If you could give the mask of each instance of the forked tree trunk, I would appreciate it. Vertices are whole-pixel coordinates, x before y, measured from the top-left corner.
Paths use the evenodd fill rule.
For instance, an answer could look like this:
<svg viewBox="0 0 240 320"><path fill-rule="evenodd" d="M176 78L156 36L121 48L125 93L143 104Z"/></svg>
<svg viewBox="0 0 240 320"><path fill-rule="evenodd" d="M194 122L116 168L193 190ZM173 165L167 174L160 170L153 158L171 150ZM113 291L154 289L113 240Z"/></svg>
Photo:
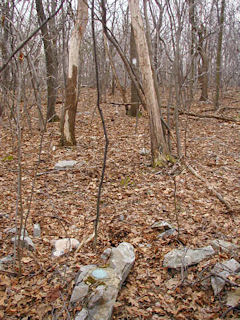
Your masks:
<svg viewBox="0 0 240 320"><path fill-rule="evenodd" d="M144 27L143 22L139 8L139 0L129 0L129 6L131 14L131 21L134 33L137 51L139 59L139 63L140 71L142 76L143 88L146 100L146 105L149 115L150 126L151 140L152 162L152 166L163 166L166 162L168 158L169 154L167 143L166 143L163 131L160 111L154 84L154 80L146 37L144 31Z"/></svg>
<svg viewBox="0 0 240 320"><path fill-rule="evenodd" d="M77 15L74 28L71 35L69 45L69 65L67 82L66 93L66 100L63 114L63 118L61 120L61 145L76 145L75 130L75 123L77 107L78 87L79 52L82 38L87 25L88 17L88 5L87 0L78 0Z"/></svg>

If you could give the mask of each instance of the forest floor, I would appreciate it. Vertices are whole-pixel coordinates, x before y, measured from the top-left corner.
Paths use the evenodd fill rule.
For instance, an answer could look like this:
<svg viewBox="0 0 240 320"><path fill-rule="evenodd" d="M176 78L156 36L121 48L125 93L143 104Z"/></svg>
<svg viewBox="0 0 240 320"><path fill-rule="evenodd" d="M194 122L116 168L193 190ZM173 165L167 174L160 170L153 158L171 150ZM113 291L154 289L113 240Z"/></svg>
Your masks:
<svg viewBox="0 0 240 320"><path fill-rule="evenodd" d="M113 319L172 319L176 320L189 319L219 319L228 308L224 303L226 292L231 289L228 284L219 296L214 297L211 286L201 283L201 277L207 276L216 262L231 258L230 254L222 253L187 269L184 275L177 271L171 272L162 266L164 255L175 248L182 248L183 243L186 247L197 248L206 246L214 239L222 239L240 245L240 186L239 181L240 156L239 123L207 118L198 118L184 115L180 116L183 154L186 146L186 158L189 164L231 204L231 212L207 189L205 184L183 167L176 177L176 193L177 211L174 200L174 179L171 175L172 167L163 168L151 168L151 155L141 155L140 151L144 148L150 150L148 118L145 113L139 118L136 132L136 120L125 115L124 106L116 107L109 104L102 104L108 135L110 141L100 209L100 219L97 249L93 248L92 242L82 247L74 258L74 251L57 258L52 258L51 240L68 237L73 237L80 241L92 234L96 212L97 193L102 166L105 143L102 126L97 109L93 113L96 103L96 92L92 89L83 88L81 92L78 109L76 131L77 143L76 147L60 147L59 123L50 123L43 139L43 146L30 213L27 222L27 230L31 238L34 223L39 223L41 227L41 239L32 238L37 249L33 252L24 249L22 261L22 274L19 278L16 274L16 266L10 264L6 272L0 270L0 319L73 319L76 310L71 310L69 303L75 277L81 265L102 263L100 257L103 250L111 246L115 246L124 241L130 242L135 248L136 258L134 266L121 291L114 308ZM16 198L18 165L16 145L18 140L12 135L6 118L0 132L0 258L13 253L13 245L5 230L16 225ZM37 164L40 134L37 129L36 120L32 120L32 133L25 118L22 137L22 188L24 213L31 193L34 170ZM213 104L199 103L196 99L191 108L191 112L203 115L210 114L239 120L240 93L229 89L222 98L222 106L229 107L217 114L206 110L213 109ZM157 221L166 221L179 228L179 234L163 239L158 237L159 232L151 226ZM77 160L80 166L70 170L62 171L53 170L55 163L61 160ZM228 313L225 319L239 319L240 315L236 310ZM107 102L119 102L120 96L107 96ZM240 286L240 279L233 278ZM234 258L240 262L240 256Z"/></svg>

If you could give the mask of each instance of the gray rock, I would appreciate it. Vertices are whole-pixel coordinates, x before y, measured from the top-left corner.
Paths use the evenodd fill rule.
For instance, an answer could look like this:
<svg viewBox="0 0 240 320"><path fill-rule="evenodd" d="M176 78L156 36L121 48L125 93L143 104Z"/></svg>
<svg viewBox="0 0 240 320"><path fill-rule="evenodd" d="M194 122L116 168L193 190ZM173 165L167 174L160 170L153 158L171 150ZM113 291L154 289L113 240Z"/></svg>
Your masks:
<svg viewBox="0 0 240 320"><path fill-rule="evenodd" d="M21 236L20 239L21 246L26 248L30 250L35 250L35 246L33 242L30 237L26 236L25 237ZM10 240L17 245L18 241L18 235L17 237L14 237Z"/></svg>
<svg viewBox="0 0 240 320"><path fill-rule="evenodd" d="M103 298L105 290L105 286L104 285L100 285L100 287L99 285L91 295L88 302L88 306L89 308L93 308L96 305L103 302Z"/></svg>
<svg viewBox="0 0 240 320"><path fill-rule="evenodd" d="M172 235L177 234L177 230L173 228L174 229L169 229L164 232L160 233L157 238L159 239L160 238L166 238Z"/></svg>
<svg viewBox="0 0 240 320"><path fill-rule="evenodd" d="M71 297L70 302L73 303L78 302L82 302L87 295L88 295L89 287L88 285L84 283L80 283L80 284L74 287Z"/></svg>
<svg viewBox="0 0 240 320"><path fill-rule="evenodd" d="M158 230L163 232L170 229L174 229L168 222L164 221L159 221L155 222L152 226L152 228L157 228Z"/></svg>
<svg viewBox="0 0 240 320"><path fill-rule="evenodd" d="M207 258L211 257L215 253L214 249L210 246L209 246L197 249L191 249L187 248L179 250L175 249L166 254L164 258L163 265L164 267L171 268L180 268L183 266L185 267L193 265L198 263Z"/></svg>
<svg viewBox="0 0 240 320"><path fill-rule="evenodd" d="M88 318L88 313L87 309L84 308L80 311L82 312L79 312L75 318L75 320L87 320Z"/></svg>
<svg viewBox="0 0 240 320"><path fill-rule="evenodd" d="M111 248L106 248L108 249L105 249L101 256L101 259L105 260L104 261L108 260L111 254L112 250Z"/></svg>
<svg viewBox="0 0 240 320"><path fill-rule="evenodd" d="M88 265L86 266L81 266L80 268L80 272L78 274L75 282L76 284L77 285L82 282L85 277L86 277L89 272L97 268L97 266L95 265Z"/></svg>
<svg viewBox="0 0 240 320"><path fill-rule="evenodd" d="M124 221L125 219L124 215L122 214L120 214L119 219L120 221Z"/></svg>
<svg viewBox="0 0 240 320"><path fill-rule="evenodd" d="M111 255L108 262L109 262L109 266L114 269L115 269L116 273L121 277L120 288L127 277L134 263L135 259L134 247L129 243L125 242L123 242L117 247L112 249Z"/></svg>
<svg viewBox="0 0 240 320"><path fill-rule="evenodd" d="M212 247L216 250L220 250L224 252L231 252L235 251L239 249L239 246L236 245L230 242L224 241L225 240L221 240L215 239L217 240L212 240L211 243Z"/></svg>
<svg viewBox="0 0 240 320"><path fill-rule="evenodd" d="M5 270L8 264L11 264L9 263L13 262L13 257L10 255L9 255L5 257L0 259L0 270Z"/></svg>
<svg viewBox="0 0 240 320"><path fill-rule="evenodd" d="M213 276L211 278L211 283L214 293L215 296L221 292L224 287L226 282L224 279L228 279L227 278L230 274L239 273L240 271L240 265L235 259L231 259L221 263L217 263L212 270L212 274L213 273L220 276L221 277Z"/></svg>
<svg viewBox="0 0 240 320"><path fill-rule="evenodd" d="M4 231L5 233L9 234L13 235L11 234L16 234L16 231L18 235L18 232L16 227L15 227L13 228L8 229L10 228L8 228ZM25 232L25 237L28 236L28 233L26 229ZM24 232L23 228L21 231L21 235L23 236Z"/></svg>
<svg viewBox="0 0 240 320"><path fill-rule="evenodd" d="M99 268L93 265L90 265L80 268L80 273L76 281L76 285L73 291L71 299L72 303L80 301L85 304L82 310L74 320L110 320L112 315L113 307L116 301L117 296L123 282L126 278L135 260L135 256L133 246L128 243L122 243L116 248L114 248L105 250L105 259L110 258L107 262L108 267L104 268Z"/></svg>
<svg viewBox="0 0 240 320"><path fill-rule="evenodd" d="M231 290L230 292L227 292L227 300L226 305L230 307L235 307L239 304L240 298L240 288L236 288L238 289Z"/></svg>
<svg viewBox="0 0 240 320"><path fill-rule="evenodd" d="M55 169L58 170L64 170L73 168L77 163L77 161L73 160L64 160L57 162L55 165Z"/></svg>
<svg viewBox="0 0 240 320"><path fill-rule="evenodd" d="M34 224L33 235L35 238L39 238L41 235L41 229L39 224Z"/></svg>

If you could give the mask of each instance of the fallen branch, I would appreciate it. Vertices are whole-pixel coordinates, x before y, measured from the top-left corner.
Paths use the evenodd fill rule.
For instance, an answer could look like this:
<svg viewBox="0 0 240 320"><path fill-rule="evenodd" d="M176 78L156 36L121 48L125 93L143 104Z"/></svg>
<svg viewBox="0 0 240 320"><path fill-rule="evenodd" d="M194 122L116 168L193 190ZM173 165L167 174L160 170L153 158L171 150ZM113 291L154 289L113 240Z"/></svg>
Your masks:
<svg viewBox="0 0 240 320"><path fill-rule="evenodd" d="M138 105L141 103L138 102L132 102L128 103L120 102L109 102L108 104L119 106L125 106Z"/></svg>
<svg viewBox="0 0 240 320"><path fill-rule="evenodd" d="M93 232L89 237L85 237L82 241L77 248L75 252L74 258L74 262L76 260L77 254L82 247L86 244L90 242L94 237L95 236L95 232Z"/></svg>
<svg viewBox="0 0 240 320"><path fill-rule="evenodd" d="M231 206L223 197L219 192L215 190L215 188L208 183L203 177L198 174L196 170L191 167L185 160L184 163L187 169L195 176L201 181L202 181L210 192L219 199L219 201L223 203L228 210L229 211L231 212L232 210Z"/></svg>
<svg viewBox="0 0 240 320"><path fill-rule="evenodd" d="M222 116L208 115L201 115L189 112L181 111L179 111L180 116L181 115L185 114L184 115L200 118L211 118L209 119L213 118L215 119L224 121L229 122L234 122L238 124L240 124L240 121L236 119L223 117Z"/></svg>

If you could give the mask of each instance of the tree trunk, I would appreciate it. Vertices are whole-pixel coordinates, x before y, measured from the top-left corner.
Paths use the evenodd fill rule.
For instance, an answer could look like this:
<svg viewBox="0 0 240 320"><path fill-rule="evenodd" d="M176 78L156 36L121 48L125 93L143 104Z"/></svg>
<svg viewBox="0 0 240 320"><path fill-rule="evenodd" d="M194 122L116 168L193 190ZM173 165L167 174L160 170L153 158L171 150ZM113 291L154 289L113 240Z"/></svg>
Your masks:
<svg viewBox="0 0 240 320"><path fill-rule="evenodd" d="M139 8L139 0L129 0L129 6L131 14L131 21L134 33L135 41L138 55L139 59L140 71L142 76L143 88L146 100L146 106L149 114L150 126L151 140L152 162L152 166L161 166L165 165L169 155L169 151L164 135L163 131L160 111L159 107L154 83L154 79L152 71L148 47L144 31L144 27L143 22Z"/></svg>
<svg viewBox="0 0 240 320"><path fill-rule="evenodd" d="M201 58L201 64L199 64L199 79L201 91L200 101L207 101L208 99L208 72L209 66L208 49L208 45L206 37L207 32L204 26L202 24L201 26L198 30L199 41L198 46L198 52Z"/></svg>
<svg viewBox="0 0 240 320"><path fill-rule="evenodd" d="M189 19L191 26L191 46L190 50L191 56L191 63L190 82L190 95L192 100L193 98L193 88L196 75L195 74L195 61L196 51L195 53L196 47L196 34L197 26L196 28L195 9L195 0L189 0Z"/></svg>
<svg viewBox="0 0 240 320"><path fill-rule="evenodd" d="M218 38L217 52L216 65L216 88L215 105L215 109L216 111L219 107L219 94L220 90L221 74L221 67L222 49L222 42L223 32L224 18L225 4L225 0L222 0L221 4L220 23Z"/></svg>
<svg viewBox="0 0 240 320"><path fill-rule="evenodd" d="M75 25L70 38L69 47L69 66L67 82L66 93L66 99L63 116L61 120L61 145L76 145L75 130L75 123L77 107L78 87L79 51L81 43L82 38L87 25L88 17L88 5L86 0L78 0L78 4L77 15Z"/></svg>
<svg viewBox="0 0 240 320"><path fill-rule="evenodd" d="M133 81L131 81L131 102L132 104L129 109L126 109L127 113L127 115L135 117L137 116L138 108L139 110L139 105L140 101L136 87ZM131 26L130 45L130 58L132 66L133 69L135 74L137 74L139 66L139 61L137 53L136 45L134 37L133 30L132 26Z"/></svg>
<svg viewBox="0 0 240 320"><path fill-rule="evenodd" d="M48 25L46 24L41 27L41 31L43 38L44 49L46 62L47 80L47 90L48 94L47 109L47 121L54 121L58 120L55 109L56 102L57 96L57 74L58 66L56 53L56 49L54 50L53 32L50 31ZM43 6L42 0L35 0L36 8L38 16L39 25L46 20L46 18Z"/></svg>

